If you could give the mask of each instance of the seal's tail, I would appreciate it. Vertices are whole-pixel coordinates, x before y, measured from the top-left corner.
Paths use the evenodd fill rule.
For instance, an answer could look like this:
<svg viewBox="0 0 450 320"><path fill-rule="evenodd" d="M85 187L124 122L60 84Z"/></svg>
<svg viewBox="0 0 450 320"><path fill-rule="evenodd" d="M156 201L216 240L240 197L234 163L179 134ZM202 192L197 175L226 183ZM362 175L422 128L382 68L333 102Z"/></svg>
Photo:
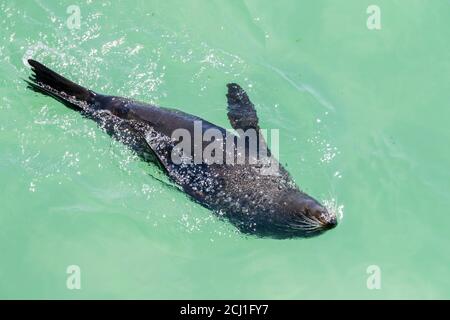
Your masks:
<svg viewBox="0 0 450 320"><path fill-rule="evenodd" d="M92 102L96 94L93 92L71 81L58 74L35 60L29 59L28 62L31 66L34 74L28 78L30 81L25 80L27 83L29 88L35 91L52 97L60 101L70 108L80 111L86 109L88 105Z"/></svg>

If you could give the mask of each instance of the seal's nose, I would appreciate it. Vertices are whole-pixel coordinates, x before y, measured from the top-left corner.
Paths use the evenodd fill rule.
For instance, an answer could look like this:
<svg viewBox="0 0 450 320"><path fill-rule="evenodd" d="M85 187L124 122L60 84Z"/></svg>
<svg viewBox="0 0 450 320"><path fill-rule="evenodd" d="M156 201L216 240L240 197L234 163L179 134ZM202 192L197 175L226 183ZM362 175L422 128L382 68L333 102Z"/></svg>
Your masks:
<svg viewBox="0 0 450 320"><path fill-rule="evenodd" d="M337 220L335 216L331 214L325 209L321 208L317 208L313 213L316 218L320 223L323 229L329 230L337 226Z"/></svg>
<svg viewBox="0 0 450 320"><path fill-rule="evenodd" d="M332 229L336 227L337 225L337 221L336 217L332 216L324 225L324 228L328 230L328 229Z"/></svg>

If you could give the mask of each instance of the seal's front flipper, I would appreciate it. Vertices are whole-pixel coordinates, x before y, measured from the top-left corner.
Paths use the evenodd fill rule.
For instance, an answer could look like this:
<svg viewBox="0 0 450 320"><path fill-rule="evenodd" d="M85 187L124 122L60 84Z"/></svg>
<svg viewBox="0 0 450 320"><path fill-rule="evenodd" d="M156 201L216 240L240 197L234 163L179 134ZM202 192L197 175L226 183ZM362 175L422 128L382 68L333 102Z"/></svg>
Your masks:
<svg viewBox="0 0 450 320"><path fill-rule="evenodd" d="M253 129L259 131L258 120L255 108L245 91L236 83L227 83L228 91L227 95L228 105L228 117L233 128L237 130L238 129L246 130L249 129Z"/></svg>
<svg viewBox="0 0 450 320"><path fill-rule="evenodd" d="M258 154L261 147L266 149L268 157L271 153L260 130L259 123L255 107L244 90L237 83L227 83L228 91L227 95L228 105L228 117L234 130L243 130L244 132L248 130L255 130L257 134L257 148Z"/></svg>

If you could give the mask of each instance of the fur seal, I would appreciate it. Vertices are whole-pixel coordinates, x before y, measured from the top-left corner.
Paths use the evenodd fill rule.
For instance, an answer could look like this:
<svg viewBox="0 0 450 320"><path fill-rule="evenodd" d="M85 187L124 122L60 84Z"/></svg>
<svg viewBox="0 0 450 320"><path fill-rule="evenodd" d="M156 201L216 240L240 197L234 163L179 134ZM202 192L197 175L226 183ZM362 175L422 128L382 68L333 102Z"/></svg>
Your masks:
<svg viewBox="0 0 450 320"><path fill-rule="evenodd" d="M29 88L58 100L68 107L97 122L108 134L129 146L144 160L156 163L180 189L186 193L190 198L230 221L243 233L280 239L316 236L336 226L337 222L335 214L329 211L316 200L300 190L284 167L273 157L265 142L259 126L256 110L245 91L236 83L227 84L228 115L231 125L238 133L234 134L199 117L174 109L165 108L139 102L126 98L100 94L83 87L67 79L31 58L28 62L32 68L33 74L27 82ZM244 162L239 164L218 163L175 161L173 156L181 151L176 148L185 138L175 139L171 136L177 129L195 136L195 131L205 135L211 128L222 136L213 141L225 144L225 141L244 139ZM261 157L251 152L249 145L245 144L244 130L254 130L257 135L257 151L267 149L266 155ZM192 139L181 155L191 151L189 159L195 158L195 148L199 147L199 142ZM223 148L225 157L236 151L237 143L233 143L231 148ZM276 174L263 173L268 164L277 166ZM200 141L200 152L205 151L213 140L208 141Z"/></svg>

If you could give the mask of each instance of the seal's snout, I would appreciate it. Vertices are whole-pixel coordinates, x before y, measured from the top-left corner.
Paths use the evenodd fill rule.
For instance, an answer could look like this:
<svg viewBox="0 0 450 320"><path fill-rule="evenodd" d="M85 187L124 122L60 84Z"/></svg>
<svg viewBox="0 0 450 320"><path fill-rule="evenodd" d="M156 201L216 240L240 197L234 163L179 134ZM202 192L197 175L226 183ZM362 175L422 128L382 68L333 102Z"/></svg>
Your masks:
<svg viewBox="0 0 450 320"><path fill-rule="evenodd" d="M303 232L304 236L314 236L336 227L338 222L335 214L333 211L329 211L325 206L313 198L303 193L301 194L294 194L285 202L290 212L294 213L292 220L290 223L292 230Z"/></svg>
<svg viewBox="0 0 450 320"><path fill-rule="evenodd" d="M316 205L310 209L311 213L312 216L319 222L322 229L328 230L333 228L337 226L337 220L335 215L328 212L328 210L320 205Z"/></svg>
<svg viewBox="0 0 450 320"><path fill-rule="evenodd" d="M328 230L331 229L335 228L337 225L337 221L336 217L333 216L329 219L323 224L322 224L324 229Z"/></svg>

